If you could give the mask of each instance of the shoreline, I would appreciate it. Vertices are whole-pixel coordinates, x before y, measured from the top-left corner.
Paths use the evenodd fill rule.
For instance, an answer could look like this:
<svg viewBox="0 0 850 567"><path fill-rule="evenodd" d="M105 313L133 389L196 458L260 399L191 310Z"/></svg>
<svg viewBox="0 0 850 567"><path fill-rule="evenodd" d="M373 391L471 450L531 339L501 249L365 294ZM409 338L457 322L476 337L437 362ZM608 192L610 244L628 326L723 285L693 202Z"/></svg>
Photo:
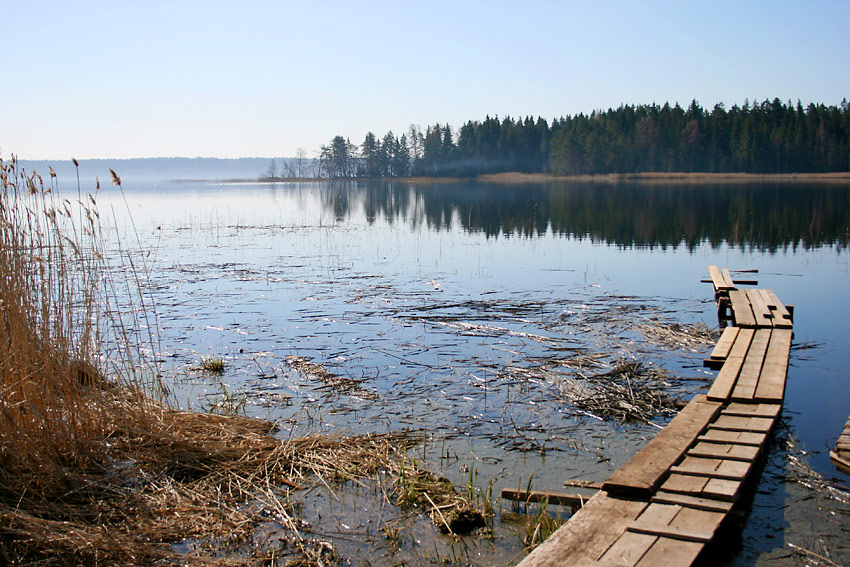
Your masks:
<svg viewBox="0 0 850 567"><path fill-rule="evenodd" d="M568 182L617 183L627 182L632 183L690 183L694 184L717 183L755 183L774 182L791 183L795 182L842 183L850 184L850 172L767 174L688 172L643 172L637 173L577 175L571 176L557 176L541 173L527 173L508 172L478 176L475 180L496 183L521 183L563 181Z"/></svg>
<svg viewBox="0 0 850 567"><path fill-rule="evenodd" d="M323 183L337 181L385 181L412 184L444 184L462 182L477 182L507 184L543 183L558 182L574 182L607 184L620 183L657 184L728 184L751 183L811 183L850 184L850 172L760 174L746 173L672 172L651 172L591 174L559 176L543 173L502 172L504 173L484 174L473 177L432 177L426 176L379 178L356 177L350 178L294 178L203 180L174 180L179 182L262 183L268 184L283 183Z"/></svg>

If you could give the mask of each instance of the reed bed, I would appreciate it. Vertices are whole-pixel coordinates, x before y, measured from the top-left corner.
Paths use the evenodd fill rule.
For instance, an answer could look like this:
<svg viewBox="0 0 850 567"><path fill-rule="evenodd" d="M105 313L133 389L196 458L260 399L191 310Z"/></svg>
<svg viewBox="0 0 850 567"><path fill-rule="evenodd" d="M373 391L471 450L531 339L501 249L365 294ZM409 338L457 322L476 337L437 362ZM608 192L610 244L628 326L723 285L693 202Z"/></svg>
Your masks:
<svg viewBox="0 0 850 567"><path fill-rule="evenodd" d="M15 159L0 162L0 465L0 563L12 565L192 565L280 564L291 559L303 565L328 564L330 545L305 534L288 496L295 489L399 469L399 456L411 436L406 433L352 437L316 436L285 440L276 437L273 423L241 417L184 412L172 409L162 399L157 369L145 367L139 340L155 341L153 334L139 335L138 318L151 317L138 274L144 269L131 264L129 269L114 271L105 258L96 195L83 198L78 184L76 199L61 198L54 172L46 182L36 173L22 172ZM257 540L256 529L261 523L278 533L274 542ZM113 173L113 182L120 187L121 179ZM115 273L130 274L121 281Z"/></svg>

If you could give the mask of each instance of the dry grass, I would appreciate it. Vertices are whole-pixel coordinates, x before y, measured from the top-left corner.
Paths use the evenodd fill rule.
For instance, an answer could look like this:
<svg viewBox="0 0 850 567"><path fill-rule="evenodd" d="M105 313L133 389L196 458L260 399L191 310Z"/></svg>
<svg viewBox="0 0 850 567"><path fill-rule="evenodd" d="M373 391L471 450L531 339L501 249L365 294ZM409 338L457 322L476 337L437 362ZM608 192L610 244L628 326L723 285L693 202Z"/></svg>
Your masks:
<svg viewBox="0 0 850 567"><path fill-rule="evenodd" d="M621 361L607 372L584 377L572 377L563 379L559 384L560 396L580 410L601 419L616 420L622 423L628 421L640 421L650 424L655 417L663 415L668 416L675 415L679 409L679 400L664 392L666 375L662 372L645 366L637 361Z"/></svg>
<svg viewBox="0 0 850 567"><path fill-rule="evenodd" d="M683 323L666 323L654 320L646 320L635 324L636 329L641 332L648 341L666 348L684 350L694 352L700 352L714 345L720 337L722 333L720 329L710 327L704 323L687 324Z"/></svg>
<svg viewBox="0 0 850 567"><path fill-rule="evenodd" d="M398 467L400 445L406 444L407 434L350 438L317 436L283 441L273 436L273 424L247 418L175 411L148 395L157 391L155 378L145 383L142 370L138 336L116 314L145 317L146 304L134 268L121 272L134 274L124 284L137 290L123 293L104 259L96 198L62 200L53 175L46 186L38 174L21 172L14 160L0 163L2 186L0 193L0 563L15 565L224 565L253 563L280 564L294 557L303 564L326 564L334 557L327 543L314 541L301 531L288 500L289 491L338 478L352 478ZM255 541L255 529L260 523L274 526L281 534L272 550L266 542ZM180 553L172 544L181 541L190 552ZM118 300L132 304L130 310L118 308Z"/></svg>
<svg viewBox="0 0 850 567"><path fill-rule="evenodd" d="M326 388L338 393L342 393L359 397L363 399L372 400L378 399L375 392L365 389L360 385L364 380L358 380L338 375L331 372L320 364L312 362L304 357L293 355L286 357L286 362L290 367L308 377L320 381L325 385L321 388Z"/></svg>

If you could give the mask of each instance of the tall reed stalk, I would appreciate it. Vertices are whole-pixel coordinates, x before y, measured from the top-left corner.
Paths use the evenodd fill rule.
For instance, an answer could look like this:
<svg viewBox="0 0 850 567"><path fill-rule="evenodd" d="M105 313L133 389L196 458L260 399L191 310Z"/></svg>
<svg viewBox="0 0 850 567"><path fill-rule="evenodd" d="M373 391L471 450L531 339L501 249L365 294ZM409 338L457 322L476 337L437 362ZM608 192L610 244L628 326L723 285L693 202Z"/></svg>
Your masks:
<svg viewBox="0 0 850 567"><path fill-rule="evenodd" d="M92 203L63 199L58 194L54 172L46 185L39 174L23 172L13 157L11 163L0 162L0 344L0 487L3 497L23 497L26 491L42 491L48 486L56 487L55 478L48 483L44 477L66 468L86 470L103 460L107 430L103 407L96 401L107 384L103 373L101 343L103 262L98 214Z"/></svg>

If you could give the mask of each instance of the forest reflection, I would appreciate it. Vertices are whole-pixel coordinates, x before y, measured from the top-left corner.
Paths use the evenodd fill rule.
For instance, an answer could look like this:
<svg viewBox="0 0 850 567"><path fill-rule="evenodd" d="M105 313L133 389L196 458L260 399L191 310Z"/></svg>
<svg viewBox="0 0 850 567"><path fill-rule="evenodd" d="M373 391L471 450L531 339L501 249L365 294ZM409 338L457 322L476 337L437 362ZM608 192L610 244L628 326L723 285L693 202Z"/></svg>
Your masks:
<svg viewBox="0 0 850 567"><path fill-rule="evenodd" d="M850 237L850 187L806 184L678 185L559 183L510 185L478 183L445 183L418 185L388 181L332 182L322 194L323 206L341 220L353 214L364 214L369 224L381 219L391 224L407 224L414 228L425 227L431 230L449 230L459 225L464 231L484 234L488 237L536 237L545 235L551 230L555 235L628 247L654 248L683 247L692 250L705 243L715 248L723 244L765 251L834 245L843 251Z"/></svg>

